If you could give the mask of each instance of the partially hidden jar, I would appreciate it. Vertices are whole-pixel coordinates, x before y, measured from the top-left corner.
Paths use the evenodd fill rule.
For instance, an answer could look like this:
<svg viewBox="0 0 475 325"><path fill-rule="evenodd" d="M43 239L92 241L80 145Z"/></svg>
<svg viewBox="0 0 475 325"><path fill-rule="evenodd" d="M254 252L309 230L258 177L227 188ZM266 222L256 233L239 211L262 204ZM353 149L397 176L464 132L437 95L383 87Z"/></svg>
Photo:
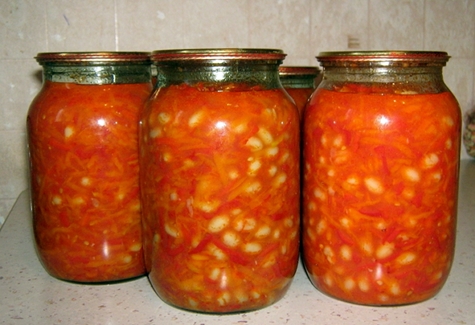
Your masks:
<svg viewBox="0 0 475 325"><path fill-rule="evenodd" d="M150 55L144 52L70 52L66 53L39 53L36 59L43 67L43 87L33 101L28 112L27 123L31 178L31 193L34 233L38 255L46 270L53 276L63 280L85 283L109 282L133 278L145 274L142 246L139 185L138 132L139 113L152 90L150 72Z"/></svg>
<svg viewBox="0 0 475 325"><path fill-rule="evenodd" d="M471 158L475 158L475 110L473 109L466 113L465 120L465 126L463 130L463 143L465 147L466 152Z"/></svg>
<svg viewBox="0 0 475 325"><path fill-rule="evenodd" d="M442 70L449 58L446 52L397 51L393 52L325 52L317 57L324 69L324 78L307 107L304 119L304 179L303 254L305 267L313 284L325 294L352 303L367 305L403 305L423 301L436 295L446 281L453 262L456 230L458 181L461 134L461 112L456 100L443 81Z"/></svg>
<svg viewBox="0 0 475 325"><path fill-rule="evenodd" d="M279 83L278 68L285 55L281 50L259 49L190 49L157 51L152 53L152 61L157 67L158 76L157 85L142 114L140 133L140 156L145 256L151 282L156 292L165 302L183 309L209 313L225 313L254 310L274 303L284 295L290 284L296 270L299 252L299 119L297 109Z"/></svg>
<svg viewBox="0 0 475 325"><path fill-rule="evenodd" d="M283 87L292 98L294 100L299 111L300 116L302 117L306 105L311 95L320 82L322 75L320 70L318 67L304 66L279 66L279 76Z"/></svg>

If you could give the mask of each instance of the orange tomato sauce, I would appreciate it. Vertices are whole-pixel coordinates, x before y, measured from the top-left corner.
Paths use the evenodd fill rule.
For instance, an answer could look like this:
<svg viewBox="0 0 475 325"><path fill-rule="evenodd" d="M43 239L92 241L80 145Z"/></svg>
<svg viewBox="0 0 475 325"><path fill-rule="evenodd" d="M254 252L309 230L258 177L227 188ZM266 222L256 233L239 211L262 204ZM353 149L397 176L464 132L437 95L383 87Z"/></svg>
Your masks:
<svg viewBox="0 0 475 325"><path fill-rule="evenodd" d="M319 89L308 105L305 120L305 162L303 240L303 252L305 265L313 284L323 292L340 299L361 304L386 305L408 304L430 298L440 290L447 278L453 259L455 240L460 132L460 113L455 98L449 93L404 95L393 93L374 93L369 89L361 89L355 92L347 88L331 90Z"/></svg>
<svg viewBox="0 0 475 325"><path fill-rule="evenodd" d="M165 87L156 91L147 105L142 119L141 140L141 184L144 220L144 248L150 280L158 295L168 303L182 308L207 312L232 312L250 310L267 306L281 298L289 286L297 266L299 242L299 134L297 110L282 90L245 89L235 85L231 86L229 91L215 91L211 88L183 85Z"/></svg>
<svg viewBox="0 0 475 325"><path fill-rule="evenodd" d="M139 111L151 91L151 84L80 85L71 83L57 83L46 81L42 90L32 103L27 122L28 126L31 169L31 187L35 238L40 259L50 274L61 279L82 282L99 282L120 280L143 275L145 271L142 248L139 191L138 143L137 139Z"/></svg>

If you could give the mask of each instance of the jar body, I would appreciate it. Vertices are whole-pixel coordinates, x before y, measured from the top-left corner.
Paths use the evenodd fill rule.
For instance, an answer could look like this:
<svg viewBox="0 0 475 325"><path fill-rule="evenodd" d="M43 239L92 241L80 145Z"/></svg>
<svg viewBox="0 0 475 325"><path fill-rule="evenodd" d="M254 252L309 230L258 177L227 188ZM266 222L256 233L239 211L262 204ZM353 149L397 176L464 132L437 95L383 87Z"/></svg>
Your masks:
<svg viewBox="0 0 475 325"><path fill-rule="evenodd" d="M463 133L463 143L465 147L466 152L470 157L475 158L475 110L470 110L465 117L465 125Z"/></svg>
<svg viewBox="0 0 475 325"><path fill-rule="evenodd" d="M315 67L303 67L281 66L279 69L279 74L282 85L286 91L292 98L294 100L299 112L300 117L302 117L306 105L311 95L320 82L321 78L320 70Z"/></svg>
<svg viewBox="0 0 475 325"><path fill-rule="evenodd" d="M48 272L59 279L77 282L107 282L127 279L146 274L143 258L140 213L138 147L137 142L139 111L151 91L151 83L146 81L147 73L135 83L83 83L70 79L69 75L82 75L75 67L68 67L59 74L53 73L54 77L45 79L42 89L31 104L27 119L30 162L32 204L35 240L39 257ZM52 67L45 66L45 77L50 74ZM91 71L84 67L78 69Z"/></svg>
<svg viewBox="0 0 475 325"><path fill-rule="evenodd" d="M296 105L299 111L299 115L302 116L306 105L308 100L313 92L314 92L315 88L293 88L285 87L285 89L295 102Z"/></svg>
<svg viewBox="0 0 475 325"><path fill-rule="evenodd" d="M411 80L414 71L405 75L405 67L397 67L388 75L382 74L379 81L374 69L363 68L350 77L334 76L331 66L328 70L328 80L324 80L311 99L305 116L304 143L305 168L304 185L303 249L304 263L313 284L321 291L336 298L357 304L378 305L400 305L423 301L433 296L441 289L450 271L454 253L457 207L458 168L460 149L460 111L456 99L442 82L441 67L431 68L424 72L415 67L421 76L417 82Z"/></svg>
<svg viewBox="0 0 475 325"><path fill-rule="evenodd" d="M140 131L141 165L141 182L144 225L144 246L150 281L158 295L165 301L180 308L211 313L228 313L262 308L280 299L288 288L295 272L298 260L299 232L299 214L298 113L281 87L237 82L241 74L230 67L225 78L216 79L215 67L204 73L206 80L190 80L186 74L174 83L164 82L153 94L145 107ZM174 68L163 70L158 64L161 75L174 74ZM277 81L277 66L271 77ZM198 59L197 70L201 68Z"/></svg>

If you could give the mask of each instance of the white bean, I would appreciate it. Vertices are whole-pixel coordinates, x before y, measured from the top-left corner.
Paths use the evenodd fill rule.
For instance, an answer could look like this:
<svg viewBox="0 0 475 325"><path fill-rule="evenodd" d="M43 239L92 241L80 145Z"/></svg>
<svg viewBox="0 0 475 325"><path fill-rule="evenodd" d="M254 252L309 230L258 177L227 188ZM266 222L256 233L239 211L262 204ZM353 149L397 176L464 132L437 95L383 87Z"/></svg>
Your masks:
<svg viewBox="0 0 475 325"><path fill-rule="evenodd" d="M149 136L151 138L155 138L160 137L162 136L162 132L161 128L157 128L159 127L155 128L154 127L151 131L150 129Z"/></svg>
<svg viewBox="0 0 475 325"><path fill-rule="evenodd" d="M379 259L383 259L388 257L393 253L394 249L394 244L392 243L385 243L377 248L376 253L376 257Z"/></svg>
<svg viewBox="0 0 475 325"><path fill-rule="evenodd" d="M188 126L191 127L195 127L200 123L204 116L204 112L202 111L197 111L199 112L195 112L189 119L188 122Z"/></svg>
<svg viewBox="0 0 475 325"><path fill-rule="evenodd" d="M419 182L420 180L420 175L418 171L414 168L411 168L409 167L404 170L404 175L406 179L412 182Z"/></svg>
<svg viewBox="0 0 475 325"><path fill-rule="evenodd" d="M246 143L246 147L247 145L251 150L252 151L258 151L262 149L263 149L264 146L262 142L259 138L255 137L250 137Z"/></svg>
<svg viewBox="0 0 475 325"><path fill-rule="evenodd" d="M258 229L254 235L257 238L263 238L268 236L271 232L271 228L269 226L265 225Z"/></svg>
<svg viewBox="0 0 475 325"><path fill-rule="evenodd" d="M259 137L264 143L268 145L272 143L273 141L273 137L272 135L267 129L263 128L259 128L258 132L257 133Z"/></svg>
<svg viewBox="0 0 475 325"><path fill-rule="evenodd" d="M167 113L166 112L162 112L158 114L158 120L161 124L165 124L169 122L171 120L171 116Z"/></svg>
<svg viewBox="0 0 475 325"><path fill-rule="evenodd" d="M65 138L68 138L73 135L74 131L73 127L69 126L67 126L64 130L64 134Z"/></svg>
<svg viewBox="0 0 475 325"><path fill-rule="evenodd" d="M224 215L220 215L211 219L209 223L208 224L208 230L213 233L219 232L221 231L228 226L229 222L229 217L228 217Z"/></svg>
<svg viewBox="0 0 475 325"><path fill-rule="evenodd" d="M60 196L56 195L54 196L53 196L52 200L52 204L55 205L60 205L62 202L62 198Z"/></svg>
<svg viewBox="0 0 475 325"><path fill-rule="evenodd" d="M223 235L223 240L224 244L230 247L235 247L239 244L240 240L240 238L236 233L229 231Z"/></svg>
<svg viewBox="0 0 475 325"><path fill-rule="evenodd" d="M383 193L384 189L380 181L372 177L367 177L369 178L365 178L364 182L367 189L371 192L375 194L379 194Z"/></svg>
<svg viewBox="0 0 475 325"><path fill-rule="evenodd" d="M140 243L135 243L133 244L129 247L129 249L130 251L137 252L141 250L142 248L142 244Z"/></svg>
<svg viewBox="0 0 475 325"><path fill-rule="evenodd" d="M262 248L260 244L259 243L255 243L251 242L252 243L246 243L244 246L244 251L248 253L256 253L260 252Z"/></svg>

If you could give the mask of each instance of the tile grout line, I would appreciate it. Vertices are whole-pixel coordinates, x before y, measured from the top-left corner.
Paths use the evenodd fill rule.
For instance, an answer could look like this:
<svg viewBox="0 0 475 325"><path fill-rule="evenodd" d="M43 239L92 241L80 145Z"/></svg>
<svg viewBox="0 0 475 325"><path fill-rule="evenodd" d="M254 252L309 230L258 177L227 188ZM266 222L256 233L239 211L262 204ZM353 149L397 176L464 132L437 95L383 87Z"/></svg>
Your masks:
<svg viewBox="0 0 475 325"><path fill-rule="evenodd" d="M117 6L117 0L114 0L114 20L115 38L115 50L118 51L119 51L119 42L118 27L118 23Z"/></svg>

